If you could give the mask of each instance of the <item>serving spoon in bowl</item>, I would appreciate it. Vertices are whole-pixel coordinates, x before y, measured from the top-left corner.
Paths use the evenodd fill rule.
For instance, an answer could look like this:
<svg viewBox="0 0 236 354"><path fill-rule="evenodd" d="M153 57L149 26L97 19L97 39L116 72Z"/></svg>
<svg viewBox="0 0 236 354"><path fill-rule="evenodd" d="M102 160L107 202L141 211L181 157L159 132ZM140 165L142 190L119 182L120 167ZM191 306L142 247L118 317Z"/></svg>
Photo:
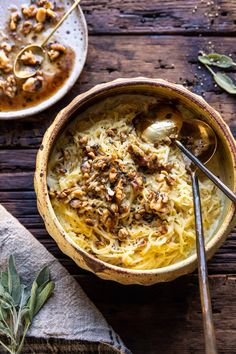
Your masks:
<svg viewBox="0 0 236 354"><path fill-rule="evenodd" d="M160 119L146 121L145 126L142 123L137 125L136 127L141 138L147 142L155 145L163 141L177 138L181 129L182 137L191 145L192 151L199 157L197 158L178 140L174 140L175 144L185 153L187 157L194 157L194 163L196 159L201 165L207 163L213 156L216 150L217 144L217 140L213 131L205 122L198 120L184 122L179 112L169 107L162 107L156 117ZM211 301L208 279L208 275L204 241L204 234L201 208L200 193L197 173L197 164L190 163L187 167L191 175L193 195L195 219L196 237L196 244L198 264L199 285L202 310L206 353L209 354L216 354L217 352L215 333L213 321Z"/></svg>
<svg viewBox="0 0 236 354"><path fill-rule="evenodd" d="M46 37L41 44L39 44L33 43L26 46L18 53L15 59L13 68L13 72L16 77L20 79L26 79L31 77L35 75L42 64L45 58L46 54L44 47L52 36L57 30L64 22L71 13L78 5L81 1L82 0L76 0L70 8L64 15L61 19L48 35ZM35 57L37 61L37 65L32 66L28 65L24 65L21 59L22 56L25 52L29 52L27 51L31 51L33 56Z"/></svg>
<svg viewBox="0 0 236 354"><path fill-rule="evenodd" d="M175 144L210 180L232 201L236 204L236 194L232 192L228 186L227 186L204 165L213 157L216 150L217 144L217 138L212 128L208 124L203 121L195 119L184 121L179 111L178 111L170 106L162 106L157 113L157 117L154 119L147 119L145 123L137 123L137 129L139 130L141 138L153 144L156 144L166 140L171 139ZM180 131L182 135L181 141L178 139ZM181 142L183 141L187 143L188 148Z"/></svg>

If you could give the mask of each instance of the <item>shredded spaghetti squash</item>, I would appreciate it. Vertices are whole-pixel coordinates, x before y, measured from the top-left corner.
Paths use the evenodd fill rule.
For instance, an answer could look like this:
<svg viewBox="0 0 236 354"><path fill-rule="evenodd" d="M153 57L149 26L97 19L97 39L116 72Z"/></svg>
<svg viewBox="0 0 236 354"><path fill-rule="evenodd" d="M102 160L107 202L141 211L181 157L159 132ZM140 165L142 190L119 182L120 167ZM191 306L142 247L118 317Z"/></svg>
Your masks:
<svg viewBox="0 0 236 354"><path fill-rule="evenodd" d="M77 243L79 247L103 261L125 268L142 270L163 267L177 262L189 256L195 248L195 229L191 179L180 151L172 144L163 143L155 147L142 141L137 134L134 124L134 119L147 115L156 103L156 98L130 95L129 99L120 98L104 104L98 104L84 112L64 132L55 146L50 158L48 170L48 184L52 205L59 221L68 235ZM210 236L221 210L221 201L220 194L208 179L200 180L203 222L206 237Z"/></svg>

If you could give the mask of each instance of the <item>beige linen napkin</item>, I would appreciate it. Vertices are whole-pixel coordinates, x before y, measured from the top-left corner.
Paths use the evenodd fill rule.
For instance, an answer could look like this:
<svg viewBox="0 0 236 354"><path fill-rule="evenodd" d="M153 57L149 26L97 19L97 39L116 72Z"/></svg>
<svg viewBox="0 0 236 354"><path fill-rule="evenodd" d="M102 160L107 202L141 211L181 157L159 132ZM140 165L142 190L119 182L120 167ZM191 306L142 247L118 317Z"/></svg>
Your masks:
<svg viewBox="0 0 236 354"><path fill-rule="evenodd" d="M91 302L78 284L59 262L34 238L32 234L28 231L9 213L0 205L0 270L6 267L7 260L10 254L15 254L17 267L24 282L31 284L37 273L43 266L49 265L52 277L56 284L54 293L47 303L37 315L29 332L23 353L38 353L43 354L58 353L127 353L131 353L124 345L119 337L107 323L101 314ZM0 348L0 353L4 352Z"/></svg>

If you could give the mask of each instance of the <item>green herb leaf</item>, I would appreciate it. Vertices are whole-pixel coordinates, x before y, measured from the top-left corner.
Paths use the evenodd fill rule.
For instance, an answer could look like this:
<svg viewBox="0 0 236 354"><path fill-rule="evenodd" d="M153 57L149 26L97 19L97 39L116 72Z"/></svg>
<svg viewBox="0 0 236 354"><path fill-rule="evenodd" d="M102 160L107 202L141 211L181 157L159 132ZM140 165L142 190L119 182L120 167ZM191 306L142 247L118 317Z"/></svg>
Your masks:
<svg viewBox="0 0 236 354"><path fill-rule="evenodd" d="M37 292L38 286L36 281L34 281L32 285L30 298L28 302L29 312L30 320L32 321L34 315L34 311L37 298Z"/></svg>
<svg viewBox="0 0 236 354"><path fill-rule="evenodd" d="M219 72L214 75L214 79L215 81L218 85L219 86L227 92L231 94L236 94L236 86L232 80L229 76L223 73L222 73Z"/></svg>
<svg viewBox="0 0 236 354"><path fill-rule="evenodd" d="M17 306L19 304L21 297L21 285L20 278L15 266L15 261L13 256L12 255L9 257L8 268L8 290L9 292L12 296L13 300Z"/></svg>
<svg viewBox="0 0 236 354"><path fill-rule="evenodd" d="M43 284L49 281L50 280L50 276L49 269L47 266L43 268L39 273L35 281L36 281L36 282L39 288L42 284Z"/></svg>
<svg viewBox="0 0 236 354"><path fill-rule="evenodd" d="M216 66L220 68L228 68L232 67L236 65L230 57L216 53L211 53L207 55L206 54L200 55L199 54L198 59L202 64L212 66Z"/></svg>
<svg viewBox="0 0 236 354"><path fill-rule="evenodd" d="M34 310L34 316L36 315L48 299L51 295L53 291L55 286L54 282L51 281L47 283L47 284L37 296L37 299L36 304Z"/></svg>
<svg viewBox="0 0 236 354"><path fill-rule="evenodd" d="M6 289L4 290L8 290L8 273L6 272L0 272L0 281L1 285Z"/></svg>
<svg viewBox="0 0 236 354"><path fill-rule="evenodd" d="M48 267L45 267L41 270L33 283L30 291L23 285L21 283L20 278L15 265L15 261L13 256L10 256L8 263L8 272L0 272L0 333L6 340L5 342L0 339L0 346L1 346L10 353L18 354L22 351L25 337L35 315L43 306L53 291L55 285L50 279L50 275Z"/></svg>

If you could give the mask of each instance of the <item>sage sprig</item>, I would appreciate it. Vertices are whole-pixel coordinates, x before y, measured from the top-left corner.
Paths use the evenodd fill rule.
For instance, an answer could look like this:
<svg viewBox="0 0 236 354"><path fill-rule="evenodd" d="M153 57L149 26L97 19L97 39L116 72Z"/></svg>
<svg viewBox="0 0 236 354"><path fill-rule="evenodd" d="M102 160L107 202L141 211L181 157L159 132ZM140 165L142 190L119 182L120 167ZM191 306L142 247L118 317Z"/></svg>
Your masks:
<svg viewBox="0 0 236 354"><path fill-rule="evenodd" d="M44 267L40 272L33 283L31 289L27 289L22 283L16 268L14 256L10 255L8 262L8 267L6 272L0 272L0 334L1 336L0 343L6 351L12 354L17 354L21 353L23 346L26 334L32 322L34 317L39 311L53 292L55 284L50 278L49 267Z"/></svg>
<svg viewBox="0 0 236 354"><path fill-rule="evenodd" d="M236 64L232 59L231 57L224 55L216 53L204 54L204 53L200 55L199 54L198 59L202 64L210 66L215 66L221 68L226 68L224 69L230 68L236 66Z"/></svg>
<svg viewBox="0 0 236 354"><path fill-rule="evenodd" d="M198 56L198 60L209 70L213 77L217 85L230 94L236 94L236 86L232 79L226 74L223 72L215 72L212 68L211 66L216 66L220 68L226 68L224 69L230 68L236 65L231 58L225 55L223 55L215 53L213 53L206 55L207 54L202 54Z"/></svg>

